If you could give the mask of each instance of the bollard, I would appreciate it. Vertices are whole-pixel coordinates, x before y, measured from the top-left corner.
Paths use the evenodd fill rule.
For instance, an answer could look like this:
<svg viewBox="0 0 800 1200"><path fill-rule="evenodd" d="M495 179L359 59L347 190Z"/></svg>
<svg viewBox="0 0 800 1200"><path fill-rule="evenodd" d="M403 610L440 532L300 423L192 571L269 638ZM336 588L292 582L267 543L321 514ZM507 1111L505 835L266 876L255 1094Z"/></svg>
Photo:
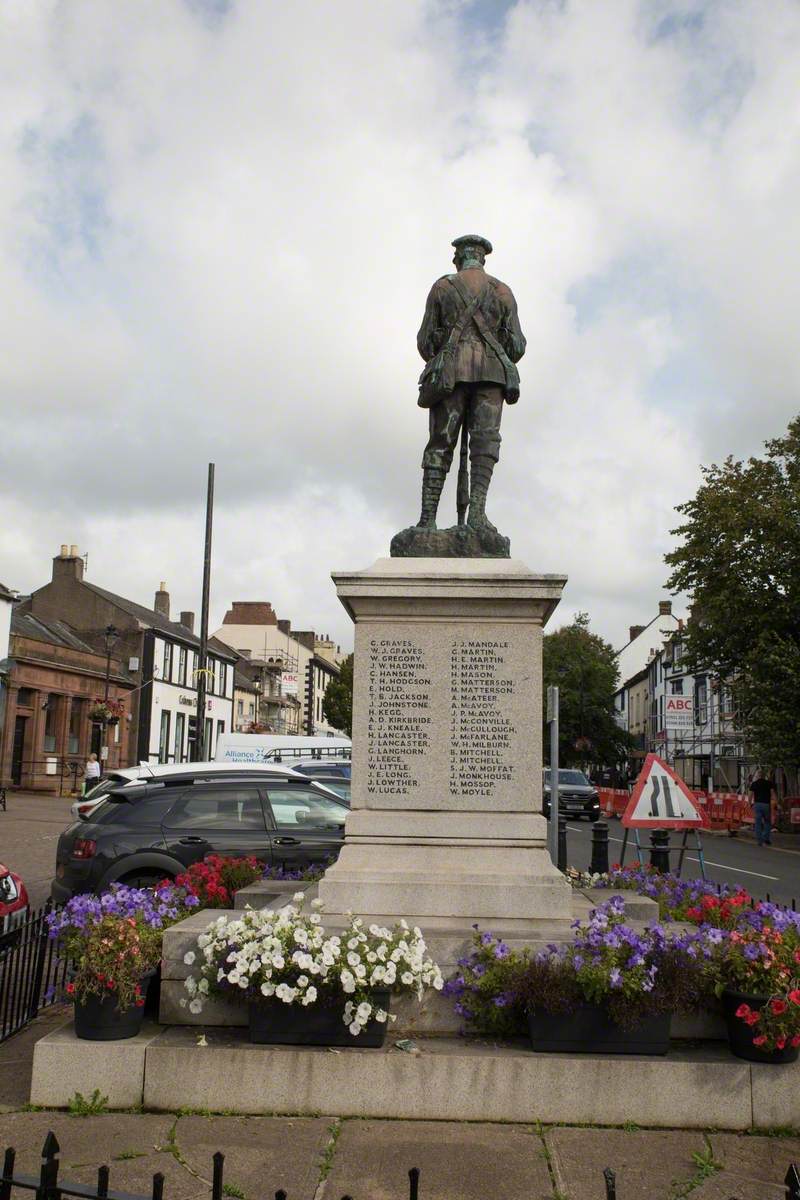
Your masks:
<svg viewBox="0 0 800 1200"><path fill-rule="evenodd" d="M567 868L567 841L566 818L558 817L558 843L557 864L558 870L564 872Z"/></svg>
<svg viewBox="0 0 800 1200"><path fill-rule="evenodd" d="M663 829L654 829L651 833L650 865L660 873L668 873L670 868L669 830Z"/></svg>
<svg viewBox="0 0 800 1200"><path fill-rule="evenodd" d="M609 870L609 828L606 822L598 820L593 824L592 833L592 842L590 868L590 874L607 874Z"/></svg>

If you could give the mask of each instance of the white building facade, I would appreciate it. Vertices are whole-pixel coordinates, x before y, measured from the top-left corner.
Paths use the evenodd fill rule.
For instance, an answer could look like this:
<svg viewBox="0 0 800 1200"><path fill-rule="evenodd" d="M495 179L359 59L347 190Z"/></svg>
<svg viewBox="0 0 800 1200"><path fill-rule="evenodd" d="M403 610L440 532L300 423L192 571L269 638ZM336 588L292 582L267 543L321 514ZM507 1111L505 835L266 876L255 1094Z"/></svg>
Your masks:
<svg viewBox="0 0 800 1200"><path fill-rule="evenodd" d="M148 630L144 638L144 678L152 680L147 689L149 704L142 703L139 727L138 761L168 763L188 762L191 758L190 735L195 733L197 718L197 692L199 655L196 643L182 638L177 625L175 634L159 629ZM196 730L203 741L200 759L213 759L218 736L233 731L234 671L235 655L211 642L207 656L206 698L202 729Z"/></svg>

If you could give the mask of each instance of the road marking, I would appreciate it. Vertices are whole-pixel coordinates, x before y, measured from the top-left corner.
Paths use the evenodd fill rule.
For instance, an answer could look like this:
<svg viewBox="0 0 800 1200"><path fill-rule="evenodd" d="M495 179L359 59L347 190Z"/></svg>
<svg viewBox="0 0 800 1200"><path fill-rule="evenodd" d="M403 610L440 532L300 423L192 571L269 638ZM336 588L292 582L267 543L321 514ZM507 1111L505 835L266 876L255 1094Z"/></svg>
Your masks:
<svg viewBox="0 0 800 1200"><path fill-rule="evenodd" d="M705 865L711 866L730 871L769 880L776 882L780 882L780 877L765 874L734 867L709 860L704 856ZM685 856L688 861L699 862L699 858L688 854ZM609 836L609 841L615 842L621 844L624 839ZM635 851L636 847L632 839L629 839L628 845ZM643 853L649 852L649 847L642 846ZM671 847L672 851L678 849L678 847Z"/></svg>
<svg viewBox="0 0 800 1200"><path fill-rule="evenodd" d="M725 864L721 864L704 858L705 864L729 871L751 875L760 878L775 881L779 881L779 877L755 872L733 867ZM690 855L686 855L689 861L699 862L698 858Z"/></svg>

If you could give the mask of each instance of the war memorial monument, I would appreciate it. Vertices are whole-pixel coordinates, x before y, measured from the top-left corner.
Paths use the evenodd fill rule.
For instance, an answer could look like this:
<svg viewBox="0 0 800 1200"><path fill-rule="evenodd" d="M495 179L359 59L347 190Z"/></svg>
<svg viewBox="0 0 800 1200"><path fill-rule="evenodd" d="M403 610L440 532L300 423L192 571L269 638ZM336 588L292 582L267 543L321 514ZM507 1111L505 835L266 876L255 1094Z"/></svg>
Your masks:
<svg viewBox="0 0 800 1200"><path fill-rule="evenodd" d="M430 934L441 930L469 934L474 921L524 936L532 920L570 916L570 889L549 858L541 806L542 629L560 600L565 577L537 574L510 556L510 545L486 516L486 498L499 451L502 408L519 400L518 362L526 347L510 287L486 273L484 262L493 247L484 237L469 235L454 240L456 272L438 279L430 291L417 344L425 363L419 384L419 404L429 411L429 438L424 454L420 521L392 538L391 556L362 571L333 573L337 594L355 623L352 802L343 850L319 886L326 912L413 919ZM438 501L460 437L457 525L437 529Z"/></svg>

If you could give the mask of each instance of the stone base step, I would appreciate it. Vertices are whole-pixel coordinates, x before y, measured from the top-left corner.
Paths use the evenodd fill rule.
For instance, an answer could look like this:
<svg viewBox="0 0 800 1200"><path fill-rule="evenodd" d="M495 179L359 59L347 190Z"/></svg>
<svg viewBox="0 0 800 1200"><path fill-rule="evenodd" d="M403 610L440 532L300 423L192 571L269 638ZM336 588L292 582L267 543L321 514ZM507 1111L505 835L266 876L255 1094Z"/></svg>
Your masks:
<svg viewBox="0 0 800 1200"><path fill-rule="evenodd" d="M71 1024L40 1040L35 1049L31 1103L51 1107L65 1106L77 1090L88 1096L97 1086L113 1108L142 1103L146 1109L169 1111L191 1108L247 1114L265 1113L439 1120L568 1123L734 1129L800 1126L800 1064L779 1067L749 1064L733 1058L723 1045L674 1043L666 1058L538 1054L520 1045L500 1045L462 1039L418 1039L418 1055L396 1049L392 1029L382 1050L251 1046L243 1029L152 1028L129 1042L87 1044L76 1039Z"/></svg>

